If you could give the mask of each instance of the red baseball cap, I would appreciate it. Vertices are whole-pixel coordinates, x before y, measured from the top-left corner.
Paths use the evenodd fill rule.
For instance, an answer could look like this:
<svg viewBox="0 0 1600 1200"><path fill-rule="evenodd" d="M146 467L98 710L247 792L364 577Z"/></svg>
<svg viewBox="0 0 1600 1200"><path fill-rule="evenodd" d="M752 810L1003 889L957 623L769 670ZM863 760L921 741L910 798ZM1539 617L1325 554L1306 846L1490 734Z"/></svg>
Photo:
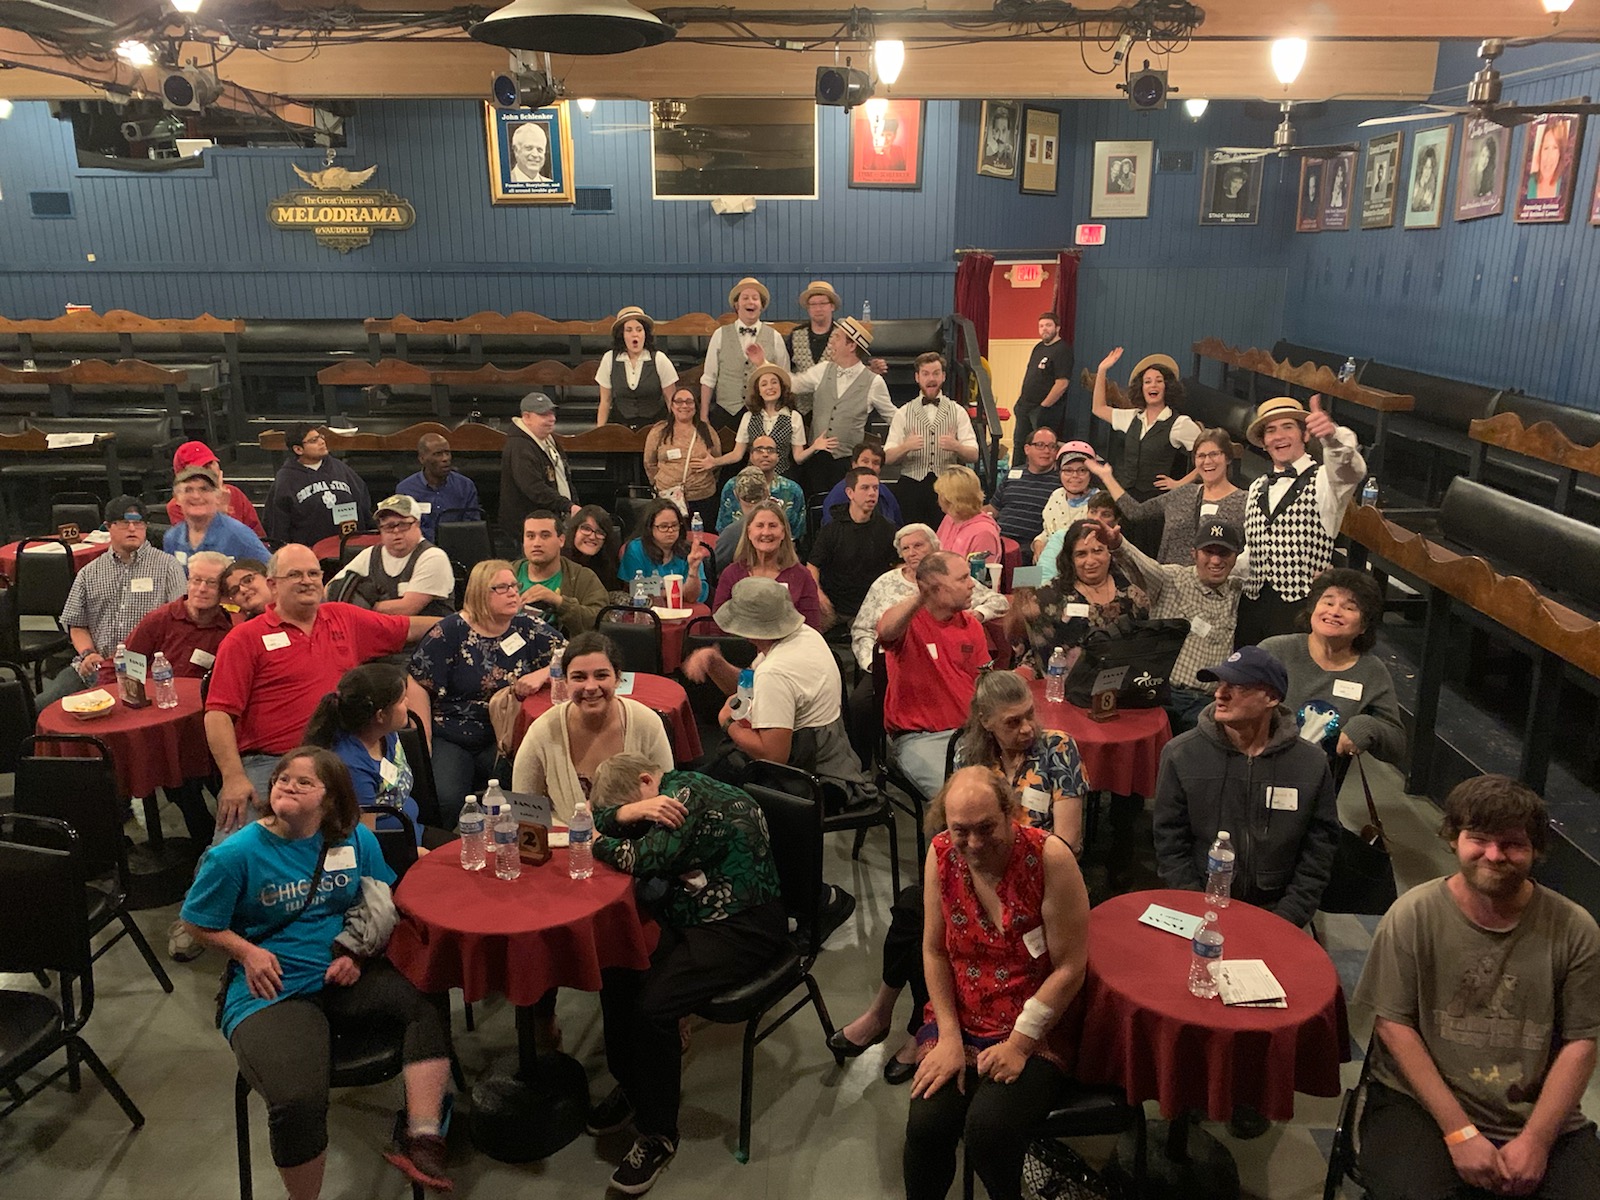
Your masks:
<svg viewBox="0 0 1600 1200"><path fill-rule="evenodd" d="M190 441L182 444L176 450L173 461L174 473L179 472L190 466L205 466L218 461L218 457L212 449L201 441Z"/></svg>

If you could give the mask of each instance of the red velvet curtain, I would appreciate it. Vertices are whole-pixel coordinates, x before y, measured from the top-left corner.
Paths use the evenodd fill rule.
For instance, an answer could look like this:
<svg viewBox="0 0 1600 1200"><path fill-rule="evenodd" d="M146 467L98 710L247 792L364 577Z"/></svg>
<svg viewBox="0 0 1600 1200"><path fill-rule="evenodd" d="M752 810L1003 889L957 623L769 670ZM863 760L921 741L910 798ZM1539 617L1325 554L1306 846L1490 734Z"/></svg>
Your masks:
<svg viewBox="0 0 1600 1200"><path fill-rule="evenodd" d="M990 277L996 261L991 254L973 251L963 256L959 265L955 282L955 311L972 322L977 336L979 355L986 357L989 345Z"/></svg>
<svg viewBox="0 0 1600 1200"><path fill-rule="evenodd" d="M1061 338L1070 346L1075 344L1075 325L1077 301L1077 280L1080 257L1076 252L1064 251L1058 255L1057 268L1057 282L1055 300L1055 310L1060 319Z"/></svg>

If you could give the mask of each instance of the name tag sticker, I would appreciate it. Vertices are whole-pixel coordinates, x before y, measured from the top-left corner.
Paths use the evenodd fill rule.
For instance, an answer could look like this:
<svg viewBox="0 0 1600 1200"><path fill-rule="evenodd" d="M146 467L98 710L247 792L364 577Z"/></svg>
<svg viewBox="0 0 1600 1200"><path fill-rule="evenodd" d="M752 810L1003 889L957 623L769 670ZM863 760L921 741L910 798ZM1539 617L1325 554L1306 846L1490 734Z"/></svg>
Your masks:
<svg viewBox="0 0 1600 1200"><path fill-rule="evenodd" d="M415 507L419 514L424 515L431 514L432 510L432 506L431 502L423 501L415 501Z"/></svg>
<svg viewBox="0 0 1600 1200"><path fill-rule="evenodd" d="M262 639L265 649L272 651L288 647L290 643L289 635L282 631L263 635Z"/></svg>
<svg viewBox="0 0 1600 1200"><path fill-rule="evenodd" d="M1336 697L1360 701L1363 694L1363 685L1357 681L1340 679L1333 682L1332 693Z"/></svg>
<svg viewBox="0 0 1600 1200"><path fill-rule="evenodd" d="M506 655L514 655L527 643L519 633L511 632L499 642L499 646Z"/></svg>
<svg viewBox="0 0 1600 1200"><path fill-rule="evenodd" d="M189 552L180 550L174 552L174 556L180 565L186 565L189 557Z"/></svg>
<svg viewBox="0 0 1600 1200"><path fill-rule="evenodd" d="M394 784L399 779L398 765L392 760L384 759L379 764L379 771L380 779L386 784Z"/></svg>
<svg viewBox="0 0 1600 1200"><path fill-rule="evenodd" d="M1293 787L1267 787L1267 802L1269 809L1293 812L1298 810L1298 789Z"/></svg>
<svg viewBox="0 0 1600 1200"><path fill-rule="evenodd" d="M670 461L675 461L681 459L683 455L682 449L674 447L667 450L664 457Z"/></svg>
<svg viewBox="0 0 1600 1200"><path fill-rule="evenodd" d="M1046 951L1046 942L1045 927L1041 925L1029 931L1023 935L1023 944L1033 958L1040 958Z"/></svg>
<svg viewBox="0 0 1600 1200"><path fill-rule="evenodd" d="M194 648L189 659L191 664L208 670L215 663L215 655L199 648Z"/></svg>
<svg viewBox="0 0 1600 1200"><path fill-rule="evenodd" d="M147 577L135 577L130 582L130 591L135 594L141 594L154 593L154 579Z"/></svg>
<svg viewBox="0 0 1600 1200"><path fill-rule="evenodd" d="M1020 469L1013 469L1008 472L1008 479L1013 480L1020 480L1024 472Z"/></svg>
<svg viewBox="0 0 1600 1200"><path fill-rule="evenodd" d="M329 849L325 857L324 872L329 872L343 870L354 870L357 865L357 860L355 848L348 844L334 847Z"/></svg>
<svg viewBox="0 0 1600 1200"><path fill-rule="evenodd" d="M1092 609L1090 605L1083 603L1070 603L1065 606L1065 615L1068 619L1075 618L1090 618Z"/></svg>
<svg viewBox="0 0 1600 1200"><path fill-rule="evenodd" d="M937 643L927 643L926 648L931 659L937 661L939 656Z"/></svg>
<svg viewBox="0 0 1600 1200"><path fill-rule="evenodd" d="M353 503L335 504L331 509L333 522L337 525L348 523L355 523L359 521L357 506Z"/></svg>
<svg viewBox="0 0 1600 1200"><path fill-rule="evenodd" d="M1021 797L1024 808L1036 818L1041 818L1048 814L1050 809L1050 795L1038 787L1028 787L1023 792Z"/></svg>
<svg viewBox="0 0 1600 1200"><path fill-rule="evenodd" d="M1203 503L1199 509L1199 515L1203 517L1216 515L1219 510L1219 506L1214 503Z"/></svg>
<svg viewBox="0 0 1600 1200"><path fill-rule="evenodd" d="M1191 633L1201 638L1206 638L1210 636L1212 632L1212 626L1204 617L1195 617L1191 619Z"/></svg>

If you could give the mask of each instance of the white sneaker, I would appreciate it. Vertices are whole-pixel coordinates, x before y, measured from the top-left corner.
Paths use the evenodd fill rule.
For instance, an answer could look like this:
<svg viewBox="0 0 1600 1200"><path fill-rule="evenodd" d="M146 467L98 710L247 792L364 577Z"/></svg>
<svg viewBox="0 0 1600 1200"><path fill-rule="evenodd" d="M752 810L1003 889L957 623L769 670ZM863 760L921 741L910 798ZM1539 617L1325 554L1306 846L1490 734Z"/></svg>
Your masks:
<svg viewBox="0 0 1600 1200"><path fill-rule="evenodd" d="M177 962L190 962L200 957L204 952L204 946L190 933L186 924L181 920L175 920L169 928L167 948L169 958Z"/></svg>

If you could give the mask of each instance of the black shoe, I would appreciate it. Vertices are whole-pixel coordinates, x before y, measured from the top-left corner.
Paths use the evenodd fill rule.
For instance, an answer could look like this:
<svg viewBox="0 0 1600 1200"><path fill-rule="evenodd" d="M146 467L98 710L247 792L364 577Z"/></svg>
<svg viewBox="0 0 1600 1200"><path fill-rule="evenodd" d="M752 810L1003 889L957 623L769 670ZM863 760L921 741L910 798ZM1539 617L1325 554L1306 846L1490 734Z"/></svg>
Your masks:
<svg viewBox="0 0 1600 1200"><path fill-rule="evenodd" d="M1233 1137L1240 1140L1252 1140L1265 1134L1270 1127L1270 1121L1261 1113L1249 1105L1237 1104L1227 1123L1228 1132Z"/></svg>
<svg viewBox="0 0 1600 1200"><path fill-rule="evenodd" d="M916 1073L917 1065L915 1061L908 1063L901 1062L897 1057L891 1056L885 1063L883 1070L883 1075L885 1082L892 1086L898 1086L911 1080Z"/></svg>
<svg viewBox="0 0 1600 1200"><path fill-rule="evenodd" d="M829 895L819 911L820 942L825 942L829 936L850 918L856 907L856 900L851 894L836 886L829 886Z"/></svg>
<svg viewBox="0 0 1600 1200"><path fill-rule="evenodd" d="M837 1031L828 1039L827 1044L830 1050L844 1058L854 1058L859 1056L871 1047L883 1042L886 1038L889 1031L885 1030L866 1043L855 1043L849 1040L842 1030Z"/></svg>
<svg viewBox="0 0 1600 1200"><path fill-rule="evenodd" d="M664 1137L653 1135L640 1135L611 1178L611 1186L628 1195L641 1195L650 1189L675 1155L676 1145Z"/></svg>
<svg viewBox="0 0 1600 1200"><path fill-rule="evenodd" d="M634 1113L633 1106L622 1088L618 1085L603 1100L591 1108L586 1123L586 1132L593 1136L602 1136L621 1131L631 1123Z"/></svg>

